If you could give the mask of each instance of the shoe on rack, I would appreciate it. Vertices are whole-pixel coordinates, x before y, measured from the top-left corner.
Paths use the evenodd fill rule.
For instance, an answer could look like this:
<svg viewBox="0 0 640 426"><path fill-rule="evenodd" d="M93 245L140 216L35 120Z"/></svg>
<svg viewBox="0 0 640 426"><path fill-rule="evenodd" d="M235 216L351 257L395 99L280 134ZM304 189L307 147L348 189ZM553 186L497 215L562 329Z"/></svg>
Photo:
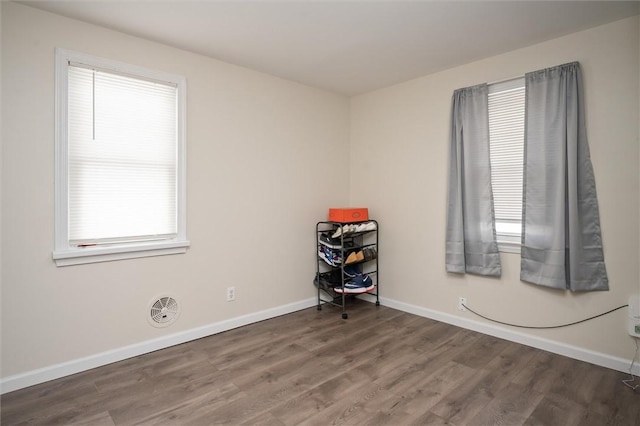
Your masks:
<svg viewBox="0 0 640 426"><path fill-rule="evenodd" d="M364 232L371 231L376 229L376 225L375 222L369 221L368 222L364 222L357 225L355 231L358 232Z"/></svg>
<svg viewBox="0 0 640 426"><path fill-rule="evenodd" d="M354 288L349 288L345 287L344 289L341 287L336 287L332 290L336 293L341 294L362 294L367 293L372 291L376 289L375 284L371 286L366 288L362 287Z"/></svg>
<svg viewBox="0 0 640 426"><path fill-rule="evenodd" d="M342 283L342 279L340 270L336 269L327 272L323 272L319 273L321 281L327 282L328 283L332 286L341 285Z"/></svg>
<svg viewBox="0 0 640 426"><path fill-rule="evenodd" d="M345 262L345 265L357 262L362 262L365 258L362 250L358 251L352 251L348 256Z"/></svg>
<svg viewBox="0 0 640 426"><path fill-rule="evenodd" d="M323 232L319 237L319 243L327 247L334 249L340 249L342 248L341 241L340 239L336 239L330 236L328 232Z"/></svg>
<svg viewBox="0 0 640 426"><path fill-rule="evenodd" d="M336 265L332 259L332 257L327 255L321 248L319 248L318 253L318 257L324 261L326 263L331 266L336 266Z"/></svg>
<svg viewBox="0 0 640 426"><path fill-rule="evenodd" d="M335 292L340 293L359 294L369 292L375 289L376 287L372 280L369 276L365 274L357 277L341 286L334 289Z"/></svg>
<svg viewBox="0 0 640 426"><path fill-rule="evenodd" d="M342 262L342 258L339 253L335 252L329 248L324 246L319 246L318 256L328 264L332 266L339 266Z"/></svg>
<svg viewBox="0 0 640 426"><path fill-rule="evenodd" d="M334 286L333 286L325 280L323 278L321 274L320 279L321 280L318 280L318 276L316 275L313 280L313 284L321 289L326 291L327 290L331 289L332 290Z"/></svg>
<svg viewBox="0 0 640 426"><path fill-rule="evenodd" d="M349 254L345 262L345 266L346 265L353 263L358 262L358 257L355 251Z"/></svg>
<svg viewBox="0 0 640 426"><path fill-rule="evenodd" d="M361 268L360 268L356 265L349 265L344 267L343 271L345 276L349 277L350 278L354 278L362 274Z"/></svg>
<svg viewBox="0 0 640 426"><path fill-rule="evenodd" d="M364 249L363 248L364 260L367 261L372 260L376 258L377 256L377 252L375 248L376 247L368 247Z"/></svg>
<svg viewBox="0 0 640 426"><path fill-rule="evenodd" d="M369 287L373 285L373 281L369 275L368 274L365 274L358 276L346 283L345 282L345 287L352 288L363 288Z"/></svg>
<svg viewBox="0 0 640 426"><path fill-rule="evenodd" d="M331 236L331 238L336 238L340 237L343 233L343 229L340 225L336 230Z"/></svg>

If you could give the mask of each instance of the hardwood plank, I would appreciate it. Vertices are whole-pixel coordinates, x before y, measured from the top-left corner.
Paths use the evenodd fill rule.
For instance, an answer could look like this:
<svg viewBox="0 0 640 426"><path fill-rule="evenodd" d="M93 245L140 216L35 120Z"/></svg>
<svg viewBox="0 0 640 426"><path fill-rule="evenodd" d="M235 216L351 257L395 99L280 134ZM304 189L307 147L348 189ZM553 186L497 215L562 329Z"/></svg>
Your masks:
<svg viewBox="0 0 640 426"><path fill-rule="evenodd" d="M232 402L247 396L231 383L211 389L212 390L203 394L196 396L168 409L158 411L146 417L141 418L133 423L129 420L126 421L132 424L150 426L154 425L161 426L169 425L206 424L211 422L211 412Z"/></svg>
<svg viewBox="0 0 640 426"><path fill-rule="evenodd" d="M465 366L454 361L449 361L429 375L429 370L425 369L424 372L418 373L412 371L410 375L403 375L399 380L395 380L386 385L384 388L402 397L409 395L401 405L406 405L408 400L410 400L417 395L421 395L428 391L440 397L450 391L462 382L473 376L477 372L473 369ZM421 405L426 409L430 409L434 404L427 404L421 401Z"/></svg>
<svg viewBox="0 0 640 426"><path fill-rule="evenodd" d="M538 351L530 363L526 365L514 379L513 382L524 386L534 391L546 393L555 385L558 375L569 370L576 365L577 361L558 355L542 351Z"/></svg>
<svg viewBox="0 0 640 426"><path fill-rule="evenodd" d="M605 371L604 368L595 366L587 363L574 360L566 359L563 365L566 365L566 369L558 372L555 380L552 385L548 389L548 393L559 395L563 395L585 408L589 406L598 391L598 386Z"/></svg>
<svg viewBox="0 0 640 426"><path fill-rule="evenodd" d="M600 426L608 424L606 420L601 414L593 412L587 409L583 414L581 419L579 421L579 426Z"/></svg>
<svg viewBox="0 0 640 426"><path fill-rule="evenodd" d="M368 383L364 383L353 390L349 396L331 404L324 409L311 416L299 424L304 425L325 425L329 424L333 425L352 424L356 424L365 421L369 418L370 414L363 409L364 404L370 400L384 399L389 397L389 393L381 386Z"/></svg>
<svg viewBox="0 0 640 426"><path fill-rule="evenodd" d="M65 424L71 426L116 426L112 419L110 414L106 411L100 413L83 418L79 418Z"/></svg>
<svg viewBox="0 0 640 426"><path fill-rule="evenodd" d="M545 396L536 407L532 413L523 424L528 426L541 425L562 425L567 426L578 425L582 425L585 412L583 406L561 395L554 395L550 396Z"/></svg>
<svg viewBox="0 0 640 426"><path fill-rule="evenodd" d="M39 418L47 417L55 413L71 410L79 399L97 395L97 391L93 382L85 380L80 375L73 375L68 377L55 380L2 395L0 399L2 424L19 424L23 422L31 424L37 424Z"/></svg>
<svg viewBox="0 0 640 426"><path fill-rule="evenodd" d="M371 407L385 414L391 416L395 411L410 415L414 418L420 417L438 403L446 395L462 383L470 378L475 372L475 370L452 361L451 361L430 375L424 376L420 375L416 375L416 379L409 382L402 383L402 386L395 385L387 389L397 397L387 402L379 402L376 407ZM364 409L368 409L367 404Z"/></svg>
<svg viewBox="0 0 640 426"><path fill-rule="evenodd" d="M367 416L360 421L355 424L362 425L369 425L373 426L378 425L382 426L385 425L404 425L408 424L412 421L412 417L410 414L403 412L399 410L395 410L392 412L377 411L372 414L367 414ZM432 425L432 422L427 424Z"/></svg>
<svg viewBox="0 0 640 426"><path fill-rule="evenodd" d="M425 353L427 353L443 345L452 345L452 349L462 346L466 346L472 343L482 335L444 323L437 323L435 326L431 327L424 333L420 336L421 338L419 341L412 345L416 350ZM456 340L452 341L452 337L462 332L461 337L470 339L461 341Z"/></svg>
<svg viewBox="0 0 640 426"><path fill-rule="evenodd" d="M533 358L538 350L529 347L518 345L510 345L483 368L476 371L476 375L460 385L439 402L431 411L447 421L457 424L469 424L478 413L495 397L498 392L508 385L515 375L523 369Z"/></svg>
<svg viewBox="0 0 640 426"><path fill-rule="evenodd" d="M507 425L516 426L524 424L528 418L540 402L545 395L517 384L511 383L496 395L494 399L489 402L473 420L474 424L479 425Z"/></svg>
<svg viewBox="0 0 640 426"><path fill-rule="evenodd" d="M282 426L286 425L278 419L274 417L274 416L267 412L268 413L264 413L256 419L251 419L242 423L242 425L254 426L259 425L278 426ZM209 423L200 423L203 424L211 424ZM193 424L195 426L199 426L197 425Z"/></svg>
<svg viewBox="0 0 640 426"><path fill-rule="evenodd" d="M457 355L454 359L457 363L465 365L474 368L482 368L497 357L509 346L509 342L492 336L485 335L481 335L469 346L468 350L464 351Z"/></svg>
<svg viewBox="0 0 640 426"><path fill-rule="evenodd" d="M164 359L153 359L150 357L140 357L143 364L140 368L143 374L149 377L155 377L164 376L172 372L180 371L185 367L192 365L202 365L207 362L209 358L204 353L191 350L188 346L180 345L185 347L183 349L172 354L164 354Z"/></svg>
<svg viewBox="0 0 640 426"><path fill-rule="evenodd" d="M600 380L597 385L597 391L594 395L589 405L589 412L600 414L605 420L605 424L613 425L614 424L640 425L640 389L635 391L623 385L621 381L628 378L630 375L611 370L605 370Z"/></svg>
<svg viewBox="0 0 640 426"><path fill-rule="evenodd" d="M329 422L333 424L357 423L380 411L387 416L391 416L394 408L399 413L399 417L404 418L410 414L405 411L416 405L424 409L436 403L442 395L438 391L426 390L424 388L434 388L452 386L452 382L462 378L452 371L470 370L464 366L451 364L444 366L443 371L436 371L431 375L416 373L418 367L423 369L428 360L420 360L413 364L381 376L370 384L366 384L356 389L350 394L308 419L308 424L320 424L324 422ZM447 369L452 381L446 384L442 376L447 374ZM408 391L409 395L404 397L403 393ZM420 386L423 382L427 382L424 386ZM400 408L395 408L400 404Z"/></svg>
<svg viewBox="0 0 640 426"><path fill-rule="evenodd" d="M421 426L425 425L434 426L444 426L451 425L456 426L452 423L450 423L444 419L430 411L428 411L421 416L407 423L407 425L414 426Z"/></svg>
<svg viewBox="0 0 640 426"><path fill-rule="evenodd" d="M327 380L292 399L285 401L271 409L269 412L286 425L294 425L302 423L309 418L317 414L325 412L328 407L349 397L354 394L361 392L362 383L366 378L359 374L357 370L353 370L344 374L334 375L331 379Z"/></svg>
<svg viewBox="0 0 640 426"><path fill-rule="evenodd" d="M509 344L509 346L493 359L481 368L490 373L486 380L482 385L488 394L492 397L512 381L514 377L531 363L540 350L526 346L514 344Z"/></svg>
<svg viewBox="0 0 640 426"><path fill-rule="evenodd" d="M189 403L195 398L198 399L204 397L212 392L226 392L231 385L227 373L218 372L203 376L197 379L176 385L164 387L159 383L150 395L128 394L129 398L124 401L119 400L119 394L117 403L109 410L115 424L134 424L157 413L162 413Z"/></svg>
<svg viewBox="0 0 640 426"><path fill-rule="evenodd" d="M265 415L271 407L289 399L293 398L302 393L304 389L295 383L280 381L276 385L262 386L258 387L240 398L227 403L223 406L210 411L206 417L210 419L215 419L215 423L237 424L252 418Z"/></svg>
<svg viewBox="0 0 640 426"><path fill-rule="evenodd" d="M321 359L312 353L308 353L292 358L284 359L277 363L265 369L256 370L240 375L233 376L233 381L240 389L249 390L253 388L258 384L274 385L279 381L295 382L305 389L310 389L325 380L329 380L342 372L336 365Z"/></svg>
<svg viewBox="0 0 640 426"><path fill-rule="evenodd" d="M486 384L491 381L491 372L487 370L481 370L444 396L438 403L429 410L433 414L446 421L455 424L468 424L483 410L486 405L494 399L495 395L490 394Z"/></svg>
<svg viewBox="0 0 640 426"><path fill-rule="evenodd" d="M402 368L397 369L384 375L384 376L376 382L385 381L385 388L395 392L399 392L407 388L407 384L433 373L447 364L452 358L465 349L464 343L474 341L476 337L471 333L464 330L459 330L446 341L431 351L426 353L422 353L414 357L412 362Z"/></svg>

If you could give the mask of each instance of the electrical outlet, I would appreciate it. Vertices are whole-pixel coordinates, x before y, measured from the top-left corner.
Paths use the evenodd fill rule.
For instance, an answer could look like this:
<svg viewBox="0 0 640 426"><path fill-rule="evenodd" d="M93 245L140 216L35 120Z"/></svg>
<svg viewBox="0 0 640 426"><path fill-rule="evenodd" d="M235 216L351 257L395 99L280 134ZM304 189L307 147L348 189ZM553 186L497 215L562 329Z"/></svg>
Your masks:
<svg viewBox="0 0 640 426"><path fill-rule="evenodd" d="M234 286L230 287L227 287L227 301L234 301L235 299L236 291Z"/></svg>
<svg viewBox="0 0 640 426"><path fill-rule="evenodd" d="M465 297L459 297L458 310L461 311L466 311L466 307L465 306L467 302Z"/></svg>

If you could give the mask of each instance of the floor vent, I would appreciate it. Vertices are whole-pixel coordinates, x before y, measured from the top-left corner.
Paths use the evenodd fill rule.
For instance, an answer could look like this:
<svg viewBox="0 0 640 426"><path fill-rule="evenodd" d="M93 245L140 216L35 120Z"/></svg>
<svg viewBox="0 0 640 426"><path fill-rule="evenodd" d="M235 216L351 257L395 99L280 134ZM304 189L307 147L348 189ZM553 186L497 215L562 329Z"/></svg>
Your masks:
<svg viewBox="0 0 640 426"><path fill-rule="evenodd" d="M163 296L153 300L150 304L148 312L148 319L151 325L155 327L167 327L177 320L180 311L178 302L173 297L167 296Z"/></svg>

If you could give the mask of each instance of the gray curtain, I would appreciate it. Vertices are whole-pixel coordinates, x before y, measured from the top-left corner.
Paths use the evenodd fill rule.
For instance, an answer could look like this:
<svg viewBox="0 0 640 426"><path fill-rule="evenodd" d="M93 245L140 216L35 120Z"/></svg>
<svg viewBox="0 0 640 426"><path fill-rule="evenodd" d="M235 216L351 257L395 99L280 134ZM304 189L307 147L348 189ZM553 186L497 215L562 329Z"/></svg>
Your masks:
<svg viewBox="0 0 640 426"><path fill-rule="evenodd" d="M448 272L461 273L469 272L482 275L501 276L501 265L496 238L490 168L488 114L488 85L482 85L456 90L453 95L452 104L450 139L450 155L446 241L446 268Z"/></svg>
<svg viewBox="0 0 640 426"><path fill-rule="evenodd" d="M526 107L522 247L521 256L521 280L539 285L576 291L608 290L608 280L604 262L594 175L585 130L582 83L580 68L577 62L526 74Z"/></svg>

